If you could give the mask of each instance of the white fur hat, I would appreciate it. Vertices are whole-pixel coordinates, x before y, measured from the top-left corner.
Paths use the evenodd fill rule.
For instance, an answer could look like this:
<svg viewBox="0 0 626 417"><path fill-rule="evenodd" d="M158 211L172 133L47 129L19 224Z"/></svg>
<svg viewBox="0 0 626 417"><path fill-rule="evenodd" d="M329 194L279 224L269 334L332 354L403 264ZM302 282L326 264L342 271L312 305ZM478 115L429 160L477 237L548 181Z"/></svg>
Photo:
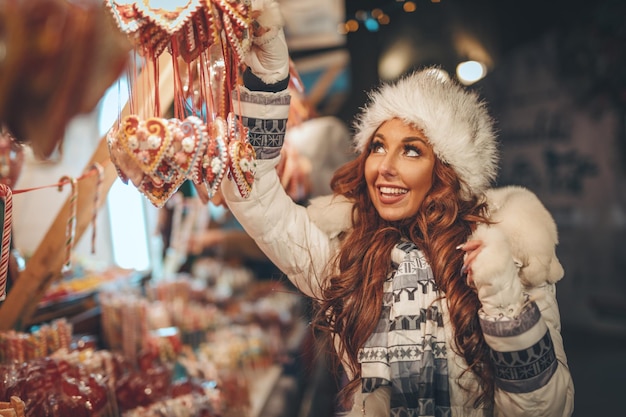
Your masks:
<svg viewBox="0 0 626 417"><path fill-rule="evenodd" d="M369 103L356 118L354 142L357 151L362 152L368 145L374 133L382 123L393 118L397 118L423 130L433 147L435 155L442 161L452 167L464 183L463 190L466 196L483 193L490 185L497 175L499 155L493 120L488 113L485 103L479 99L478 95L441 74L438 69L431 67L410 74L393 83L386 84L369 93Z"/></svg>

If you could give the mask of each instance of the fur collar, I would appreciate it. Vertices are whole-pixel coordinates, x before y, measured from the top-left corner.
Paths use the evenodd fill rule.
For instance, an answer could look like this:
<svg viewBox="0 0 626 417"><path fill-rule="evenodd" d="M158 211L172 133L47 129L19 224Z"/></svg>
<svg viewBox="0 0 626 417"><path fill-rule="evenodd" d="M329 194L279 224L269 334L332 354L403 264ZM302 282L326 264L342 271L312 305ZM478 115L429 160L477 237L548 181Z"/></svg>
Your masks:
<svg viewBox="0 0 626 417"><path fill-rule="evenodd" d="M517 186L508 186L488 190L486 194L490 212L488 217L495 223L489 226L482 225L478 227L498 228L508 239L513 256L520 269L519 274L523 284L527 286L536 286L546 283L555 283L563 277L564 271L556 255L555 249L558 242L557 226L551 215L534 193L523 187Z"/></svg>
<svg viewBox="0 0 626 417"><path fill-rule="evenodd" d="M332 238L336 238L341 233L348 230L352 227L352 213L353 203L343 196L339 195L328 195L311 199L307 207L307 211L311 220L323 231Z"/></svg>
<svg viewBox="0 0 626 417"><path fill-rule="evenodd" d="M564 271L556 256L555 248L558 243L557 227L551 215L534 193L525 188L516 186L487 189L486 195L490 211L490 217L495 223L488 227L495 227L501 229L509 239L514 257L520 268L520 277L526 286L537 286L543 283L554 283L562 278ZM335 238L352 227L352 202L342 196L329 195L312 199L306 209L312 221L331 238Z"/></svg>

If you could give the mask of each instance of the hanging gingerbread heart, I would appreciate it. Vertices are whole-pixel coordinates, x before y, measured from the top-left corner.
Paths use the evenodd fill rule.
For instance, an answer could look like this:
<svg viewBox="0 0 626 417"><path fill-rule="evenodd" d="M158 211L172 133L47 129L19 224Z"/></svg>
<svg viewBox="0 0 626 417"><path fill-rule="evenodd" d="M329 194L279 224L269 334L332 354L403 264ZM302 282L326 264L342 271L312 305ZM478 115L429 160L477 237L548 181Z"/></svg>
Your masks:
<svg viewBox="0 0 626 417"><path fill-rule="evenodd" d="M143 181L144 173L137 165L134 160L128 155L118 141L119 130L111 129L107 135L107 144L111 160L115 167L119 178L127 185L130 179L134 185L137 186Z"/></svg>
<svg viewBox="0 0 626 417"><path fill-rule="evenodd" d="M155 207L162 208L165 204L174 194L186 180L183 176L178 173L176 169L172 168L169 172L174 176L170 178L170 181L164 181L158 174L150 175L145 175L143 181L137 187L138 190L146 196ZM166 163L164 163L161 169L167 169L165 167Z"/></svg>
<svg viewBox="0 0 626 417"><path fill-rule="evenodd" d="M144 0L142 1L135 1L135 7L143 17L145 17L160 30L170 35L174 34L181 30L186 23L190 22L193 17L203 5L204 1L200 0L175 1L169 0Z"/></svg>
<svg viewBox="0 0 626 417"><path fill-rule="evenodd" d="M192 22L186 24L179 32L172 36L172 42L170 48L172 56L177 54L173 51L177 50L184 62L190 63L199 57L202 52L209 48L213 39L209 33L216 28L208 22L207 23L201 14L193 15Z"/></svg>
<svg viewBox="0 0 626 417"><path fill-rule="evenodd" d="M139 13L135 7L137 0L105 0L105 4L111 12L117 25L121 31L127 35L131 35L138 31L146 22L146 20Z"/></svg>
<svg viewBox="0 0 626 417"><path fill-rule="evenodd" d="M209 127L210 131L210 136L207 149L202 161L202 179L208 192L210 199L214 196L218 189L228 168L229 160L227 146L227 128L225 120L220 117L216 117Z"/></svg>
<svg viewBox="0 0 626 417"><path fill-rule="evenodd" d="M138 52L150 59L155 59L161 55L168 47L172 38L160 30L157 26L150 24L145 24L142 28L133 38L136 43L138 43Z"/></svg>
<svg viewBox="0 0 626 417"><path fill-rule="evenodd" d="M183 121L176 119L170 119L169 123L172 139L166 153L166 158L169 165L175 168L180 174L186 178L197 182L201 180L202 160L205 154L209 140L208 130L206 126L200 118L195 116L189 116Z"/></svg>
<svg viewBox="0 0 626 417"><path fill-rule="evenodd" d="M124 150L134 161L141 169L144 173L149 174L153 173L164 157L166 151L169 147L172 139L167 123L165 119L153 117L143 121L136 115L129 115L123 119L117 139Z"/></svg>
<svg viewBox="0 0 626 417"><path fill-rule="evenodd" d="M248 137L248 128L242 125L233 112L227 115L227 133L229 140L229 164L230 174L236 184L241 196L247 198L251 192L256 172L256 153L253 147L249 142Z"/></svg>
<svg viewBox="0 0 626 417"><path fill-rule="evenodd" d="M249 14L249 8L242 2L236 2L229 0L212 0L214 5L221 11L222 19L221 19L225 34L226 39L230 47L236 54L240 62L243 62L246 52L250 49L251 42L249 34L252 20Z"/></svg>
<svg viewBox="0 0 626 417"><path fill-rule="evenodd" d="M234 140L229 145L230 164L229 165L231 175L237 186L239 192L242 197L247 198L251 193L256 171L256 163L255 150L249 142L241 140Z"/></svg>
<svg viewBox="0 0 626 417"><path fill-rule="evenodd" d="M208 32L211 37L210 41L210 45L219 45L221 42L221 21L218 9L212 4L204 8L199 15L202 19L206 23L208 28L214 28Z"/></svg>

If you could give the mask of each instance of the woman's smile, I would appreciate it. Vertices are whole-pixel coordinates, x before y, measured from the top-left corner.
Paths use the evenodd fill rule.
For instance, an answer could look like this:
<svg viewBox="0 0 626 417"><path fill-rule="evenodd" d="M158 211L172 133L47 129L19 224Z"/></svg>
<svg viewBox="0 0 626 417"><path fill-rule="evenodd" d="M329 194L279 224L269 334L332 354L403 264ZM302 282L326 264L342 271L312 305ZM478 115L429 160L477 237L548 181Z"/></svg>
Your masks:
<svg viewBox="0 0 626 417"><path fill-rule="evenodd" d="M384 204L395 204L402 200L408 192L408 190L403 188L398 188L387 186L378 186L380 201Z"/></svg>

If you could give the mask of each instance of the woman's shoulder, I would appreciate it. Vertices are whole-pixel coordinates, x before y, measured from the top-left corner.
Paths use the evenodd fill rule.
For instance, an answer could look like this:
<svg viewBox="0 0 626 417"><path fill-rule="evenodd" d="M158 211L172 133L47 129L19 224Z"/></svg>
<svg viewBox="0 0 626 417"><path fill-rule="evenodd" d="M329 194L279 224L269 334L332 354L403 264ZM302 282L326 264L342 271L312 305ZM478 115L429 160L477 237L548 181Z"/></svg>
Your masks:
<svg viewBox="0 0 626 417"><path fill-rule="evenodd" d="M557 232L557 226L551 214L534 192L522 186L510 185L497 188L491 188L486 191L486 196L488 207L488 218L497 223L506 222L510 223L510 227L520 234L527 234L537 229L545 230L546 238L550 240L554 244L558 243Z"/></svg>
<svg viewBox="0 0 626 417"><path fill-rule="evenodd" d="M337 237L339 234L348 230L352 227L352 212L353 202L341 195L330 194L330 195L316 197L310 200L307 208L307 212L312 222L323 231L332 238Z"/></svg>
<svg viewBox="0 0 626 417"><path fill-rule="evenodd" d="M534 192L520 186L506 186L487 190L486 194L489 211L488 218L494 224L490 226L501 230L507 237L514 255L521 266L520 275L525 285L535 286L547 281L553 283L561 279L564 271L556 256L555 248L559 241L558 236L557 226L551 214Z"/></svg>
<svg viewBox="0 0 626 417"><path fill-rule="evenodd" d="M497 210L502 207L514 204L520 207L520 209L545 208L535 193L525 187L517 185L508 185L506 186L491 188L486 191L487 200L492 210Z"/></svg>

